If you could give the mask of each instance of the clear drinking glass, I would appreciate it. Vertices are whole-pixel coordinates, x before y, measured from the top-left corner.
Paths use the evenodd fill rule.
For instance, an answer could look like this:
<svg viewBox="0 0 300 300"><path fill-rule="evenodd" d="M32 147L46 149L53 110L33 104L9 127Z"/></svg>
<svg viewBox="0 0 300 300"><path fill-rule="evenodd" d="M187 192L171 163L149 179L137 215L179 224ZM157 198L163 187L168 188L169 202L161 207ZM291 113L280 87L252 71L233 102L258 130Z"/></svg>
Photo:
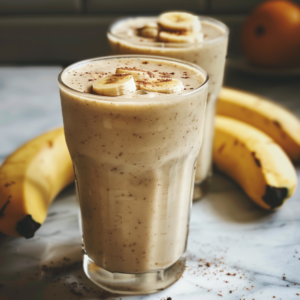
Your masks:
<svg viewBox="0 0 300 300"><path fill-rule="evenodd" d="M191 44L154 42L147 42L146 38L133 39L131 35L120 34L118 28L123 27L124 29L127 22L131 22L131 26L134 27L135 22L142 19L147 23L157 22L157 17L135 17L122 19L117 21L111 25L107 34L111 49L112 54L143 54L165 56L183 60L197 64L207 72L210 79L208 90L208 95L203 144L198 159L196 171L196 179L193 200L201 199L208 189L210 176L212 175L212 151L214 132L214 121L217 99L220 90L222 85L227 49L229 30L227 26L221 22L212 18L203 16L199 16L204 33L213 35L211 39L205 39L200 43ZM214 28L221 33L214 37Z"/></svg>
<svg viewBox="0 0 300 300"><path fill-rule="evenodd" d="M185 267L185 256L197 157L202 143L208 83L207 73L196 65L178 60L154 56L127 55L96 58L76 63L63 70L59 77L59 84L66 140L74 166L78 198L81 212L81 221L83 238L84 270L86 274L94 283L111 292L118 293L138 294L155 292L165 288L179 279ZM117 60L126 57L170 62L190 67L202 74L204 82L200 87L184 94L174 94L163 97L154 96L142 98L138 101L123 97L109 97L79 92L70 88L63 82L64 74L77 67L86 64L92 64L96 61Z"/></svg>

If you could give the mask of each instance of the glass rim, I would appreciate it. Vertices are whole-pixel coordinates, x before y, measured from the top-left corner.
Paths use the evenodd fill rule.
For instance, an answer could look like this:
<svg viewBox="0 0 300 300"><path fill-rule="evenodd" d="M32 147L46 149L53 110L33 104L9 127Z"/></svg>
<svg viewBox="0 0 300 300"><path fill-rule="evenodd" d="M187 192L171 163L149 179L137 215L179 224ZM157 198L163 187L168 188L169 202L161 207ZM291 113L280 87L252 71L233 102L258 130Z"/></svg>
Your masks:
<svg viewBox="0 0 300 300"><path fill-rule="evenodd" d="M209 81L209 77L206 71L196 64L192 63L182 60L161 56L149 55L136 55L134 54L130 55L115 55L92 58L76 62L70 65L65 68L59 73L58 78L59 86L74 94L87 99L107 102L111 102L112 99L118 100L120 96L115 97L98 95L89 93L81 92L72 88L65 84L62 78L63 74L69 70L81 65L85 65L91 62L102 60L116 59L129 58L135 58L150 59L168 61L183 64L200 71L204 78L203 83L198 87L186 93L176 94L165 94L170 96L166 98L167 100L162 99L161 103L162 102L167 102L171 96L176 97L184 97L189 96L200 91L207 86ZM156 101L151 101L151 98L142 98L148 100L137 102L139 101L133 101L129 98L122 97L123 101L112 101L115 103L135 103L136 105L141 104L152 103ZM125 102L123 99L126 99Z"/></svg>
<svg viewBox="0 0 300 300"><path fill-rule="evenodd" d="M222 22L214 18L209 17L202 15L198 15L199 21L208 21L220 27L224 30L223 34L216 38L196 43L177 43L155 42L136 42L138 41L133 42L121 37L117 35L112 32L113 27L118 23L129 19L140 18L156 18L159 16L137 16L121 18L116 19L109 27L107 32L107 36L111 35L113 37L130 44L135 45L144 46L156 48L178 49L192 47L202 45L207 45L216 43L228 37L229 33L229 28Z"/></svg>

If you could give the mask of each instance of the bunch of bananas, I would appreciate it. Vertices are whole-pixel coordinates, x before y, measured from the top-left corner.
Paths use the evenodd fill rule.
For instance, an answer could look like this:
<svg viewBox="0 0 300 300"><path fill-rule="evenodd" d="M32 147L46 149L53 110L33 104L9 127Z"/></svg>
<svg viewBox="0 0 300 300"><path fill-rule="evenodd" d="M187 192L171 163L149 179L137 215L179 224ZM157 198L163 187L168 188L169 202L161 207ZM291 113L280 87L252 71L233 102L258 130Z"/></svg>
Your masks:
<svg viewBox="0 0 300 300"><path fill-rule="evenodd" d="M217 168L237 181L252 200L265 209L271 209L281 206L294 192L297 182L296 172L289 158L296 161L300 159L300 122L294 115L283 108L257 96L227 88L222 88L217 109L213 155L214 162ZM63 188L74 180L72 162L65 141L63 127L44 134L28 142L7 158L0 169L0 231L11 236L22 236L30 239L45 220L48 208L54 198Z"/></svg>
<svg viewBox="0 0 300 300"><path fill-rule="evenodd" d="M290 112L280 106L258 96L228 88L223 88L220 94L217 108L217 112L213 153L213 159L216 167L239 183L249 197L261 207L267 209L271 209L279 207L289 198L293 195L297 184L297 176L291 160L298 161L300 157L300 121Z"/></svg>

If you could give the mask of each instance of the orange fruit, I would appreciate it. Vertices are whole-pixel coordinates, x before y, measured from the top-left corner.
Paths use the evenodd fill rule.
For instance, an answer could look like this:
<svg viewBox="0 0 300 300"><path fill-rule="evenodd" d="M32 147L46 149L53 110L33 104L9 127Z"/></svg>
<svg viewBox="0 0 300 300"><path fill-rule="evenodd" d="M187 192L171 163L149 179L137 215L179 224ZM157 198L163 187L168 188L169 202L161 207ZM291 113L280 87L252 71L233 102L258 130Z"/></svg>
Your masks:
<svg viewBox="0 0 300 300"><path fill-rule="evenodd" d="M270 0L262 3L256 7L246 20L242 29L242 46L247 59L251 63L263 67L288 67L295 66L300 64L300 6L290 1L284 0Z"/></svg>

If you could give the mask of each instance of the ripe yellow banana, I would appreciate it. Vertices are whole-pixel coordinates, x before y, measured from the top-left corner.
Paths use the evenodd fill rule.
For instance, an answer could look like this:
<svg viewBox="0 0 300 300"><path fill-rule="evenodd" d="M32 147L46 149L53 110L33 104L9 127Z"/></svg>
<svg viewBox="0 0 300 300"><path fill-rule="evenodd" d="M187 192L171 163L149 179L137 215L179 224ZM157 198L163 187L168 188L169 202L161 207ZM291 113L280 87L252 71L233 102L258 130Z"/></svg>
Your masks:
<svg viewBox="0 0 300 300"><path fill-rule="evenodd" d="M55 197L63 188L74 180L72 162L66 145L63 127L58 129L48 132L30 141L18 149L6 159L0 169L0 231L6 234L14 236L22 236L29 238L33 236L35 232L45 220L47 214L47 210L50 204Z"/></svg>
<svg viewBox="0 0 300 300"><path fill-rule="evenodd" d="M237 90L229 88L222 88L217 106L217 115L221 115L240 120L259 129L268 135L278 143L293 161L298 161L300 158L300 122L298 118L286 109L263 98L256 95L250 94Z"/></svg>
<svg viewBox="0 0 300 300"><path fill-rule="evenodd" d="M260 206L266 209L272 209L281 206L286 200L292 196L295 190L297 182L297 178L295 170L290 160L283 150L268 136L261 131L247 124L228 117L216 116L214 145L213 148L213 159L216 167L239 183L249 197Z"/></svg>

